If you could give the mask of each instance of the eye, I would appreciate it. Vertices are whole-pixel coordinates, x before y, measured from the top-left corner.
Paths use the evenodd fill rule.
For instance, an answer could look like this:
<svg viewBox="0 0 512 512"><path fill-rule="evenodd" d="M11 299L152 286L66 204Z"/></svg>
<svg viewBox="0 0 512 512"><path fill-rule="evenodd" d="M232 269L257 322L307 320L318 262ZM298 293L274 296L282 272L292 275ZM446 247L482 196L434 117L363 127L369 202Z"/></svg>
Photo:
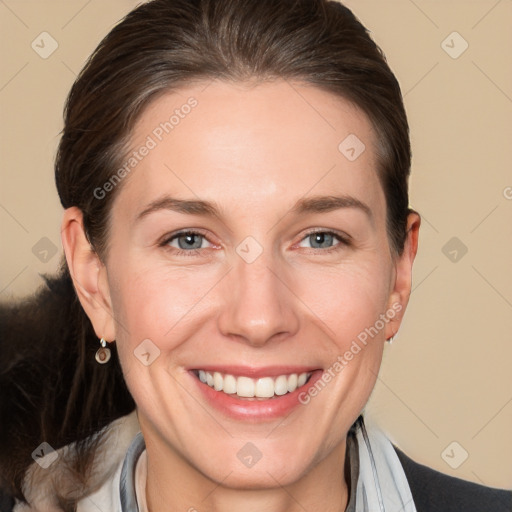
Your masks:
<svg viewBox="0 0 512 512"><path fill-rule="evenodd" d="M196 254L199 250L209 247L205 244L213 245L206 239L205 235L197 231L181 231L183 232L176 233L166 238L161 244L163 247L172 248L174 253L180 255L185 255L187 256Z"/></svg>
<svg viewBox="0 0 512 512"><path fill-rule="evenodd" d="M307 234L298 245L299 247L303 247L315 249L335 249L339 246L344 246L349 244L348 240L335 232L329 231L317 231Z"/></svg>

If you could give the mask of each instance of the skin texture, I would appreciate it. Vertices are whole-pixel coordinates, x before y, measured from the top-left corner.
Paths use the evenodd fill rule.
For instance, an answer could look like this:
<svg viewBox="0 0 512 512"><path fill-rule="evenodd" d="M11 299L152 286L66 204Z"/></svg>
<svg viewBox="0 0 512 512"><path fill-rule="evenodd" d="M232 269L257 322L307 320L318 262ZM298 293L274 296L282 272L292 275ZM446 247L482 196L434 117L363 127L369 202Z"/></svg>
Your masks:
<svg viewBox="0 0 512 512"><path fill-rule="evenodd" d="M345 510L348 494L344 465L346 433L370 397L381 362L384 341L397 332L410 294L412 264L415 257L420 220L416 214L409 214L407 244L401 257L393 255L387 234L385 197L376 172L375 134L366 116L347 101L312 86L279 80L260 84L197 83L159 97L144 111L133 133L131 151L140 147L161 123L193 96L198 104L142 159L119 186L111 214L108 253L102 262L91 249L84 236L80 211L74 207L65 211L62 229L66 257L81 301L99 336L117 343L125 379L137 405L137 413L147 447L148 471L146 494L150 510L248 511ZM259 367L279 365L306 365L327 370L358 336L392 307L401 309L308 404L297 407L287 417L271 420L238 420L226 416L206 403L187 369L217 364ZM219 217L157 209L137 220L137 215L166 194L175 198L210 201L218 207ZM369 214L357 206L299 215L291 211L298 200L315 196L351 196L368 206ZM349 161L337 147L350 134L356 134L367 148L355 161ZM134 349L147 338L159 348L161 354L147 367L134 356ZM195 238L199 249L192 253L179 237L161 246L176 231L195 228L206 236ZM253 443L263 456L252 468L243 466L236 454L247 442ZM236 249L250 235L263 250L252 263L245 262ZM319 242L309 235L312 230L333 231L348 240L346 244L336 237Z"/></svg>

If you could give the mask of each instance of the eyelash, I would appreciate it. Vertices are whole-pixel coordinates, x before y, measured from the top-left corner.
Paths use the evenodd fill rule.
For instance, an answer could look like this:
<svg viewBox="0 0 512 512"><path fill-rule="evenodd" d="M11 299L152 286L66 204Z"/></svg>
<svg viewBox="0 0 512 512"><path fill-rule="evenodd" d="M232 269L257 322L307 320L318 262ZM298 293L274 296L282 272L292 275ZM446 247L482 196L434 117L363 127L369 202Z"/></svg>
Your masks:
<svg viewBox="0 0 512 512"><path fill-rule="evenodd" d="M189 257L199 255L201 249L185 250L169 246L170 242L184 235L198 235L208 240L205 233L199 230L183 230L166 237L164 239L158 246L171 250L173 254L182 257ZM328 248L324 249L308 248L313 251L320 251L324 253L330 253L339 250L344 247L350 247L351 245L350 237L331 230L320 230L311 231L305 234L299 243L311 236L317 234L322 234L333 235L340 243Z"/></svg>
<svg viewBox="0 0 512 512"><path fill-rule="evenodd" d="M179 256L188 257L198 255L201 249L184 250L179 248L171 247L168 244L181 236L188 235L199 235L207 239L206 234L198 230L183 230L166 237L164 239L159 245L160 246L171 251L175 255Z"/></svg>

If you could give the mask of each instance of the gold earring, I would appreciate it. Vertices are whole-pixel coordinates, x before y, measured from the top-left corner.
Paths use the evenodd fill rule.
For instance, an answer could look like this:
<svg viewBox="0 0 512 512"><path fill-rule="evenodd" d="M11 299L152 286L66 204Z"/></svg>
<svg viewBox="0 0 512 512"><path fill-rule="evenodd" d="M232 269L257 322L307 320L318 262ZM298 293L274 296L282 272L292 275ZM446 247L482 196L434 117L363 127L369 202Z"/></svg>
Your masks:
<svg viewBox="0 0 512 512"><path fill-rule="evenodd" d="M95 355L95 357L96 361L100 364L104 364L108 362L110 360L111 356L111 352L109 348L107 348L107 343L105 339L101 338L100 342L101 346L97 351Z"/></svg>

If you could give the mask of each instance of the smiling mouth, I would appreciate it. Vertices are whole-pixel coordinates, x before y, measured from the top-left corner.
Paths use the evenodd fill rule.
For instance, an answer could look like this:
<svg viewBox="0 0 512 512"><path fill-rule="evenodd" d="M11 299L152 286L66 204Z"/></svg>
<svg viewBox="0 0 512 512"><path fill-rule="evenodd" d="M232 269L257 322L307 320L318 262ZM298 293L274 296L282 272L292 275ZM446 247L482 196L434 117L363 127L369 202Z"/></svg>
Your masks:
<svg viewBox="0 0 512 512"><path fill-rule="evenodd" d="M263 400L274 399L295 391L308 382L313 372L293 373L280 375L276 377L267 377L253 378L245 376L235 376L230 374L218 372L213 372L202 370L192 370L192 373L203 383L207 385L216 391L238 398L248 400Z"/></svg>

